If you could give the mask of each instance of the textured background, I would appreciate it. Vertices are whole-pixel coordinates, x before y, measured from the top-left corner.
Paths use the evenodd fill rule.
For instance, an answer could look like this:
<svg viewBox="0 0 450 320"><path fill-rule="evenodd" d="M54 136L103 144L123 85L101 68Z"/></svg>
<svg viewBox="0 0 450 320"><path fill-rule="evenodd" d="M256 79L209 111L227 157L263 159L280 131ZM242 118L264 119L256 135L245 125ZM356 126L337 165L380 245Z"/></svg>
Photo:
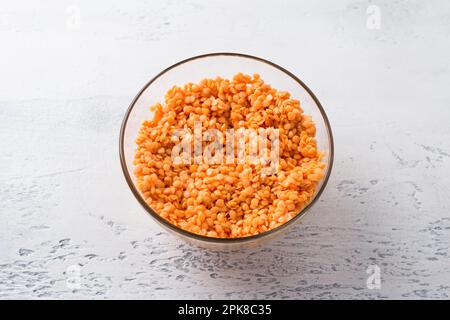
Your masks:
<svg viewBox="0 0 450 320"><path fill-rule="evenodd" d="M417 298L450 298L450 89L450 3L446 1L194 1L56 1L34 2L0 0L0 298ZM304 220L283 236L256 248L233 252L208 251L191 246L164 231L144 213L126 186L118 161L118 132L125 109L138 90L160 70L184 58L212 51L234 51L252 54L274 61L295 73L316 93L328 113L335 134L336 154L333 174L321 200ZM377 265L381 271L381 289L369 290L366 285L369 265ZM378 8L381 20L375 19Z"/></svg>

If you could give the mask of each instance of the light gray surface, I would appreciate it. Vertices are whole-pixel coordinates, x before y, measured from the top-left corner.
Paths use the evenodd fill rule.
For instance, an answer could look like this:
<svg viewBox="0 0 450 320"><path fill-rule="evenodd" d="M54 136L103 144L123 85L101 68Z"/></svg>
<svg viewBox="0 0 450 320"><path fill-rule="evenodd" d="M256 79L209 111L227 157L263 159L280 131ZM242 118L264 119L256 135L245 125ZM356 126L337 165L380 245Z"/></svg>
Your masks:
<svg viewBox="0 0 450 320"><path fill-rule="evenodd" d="M448 298L450 294L450 128L450 3L446 1L289 1L129 1L67 1L42 2L2 1L0 12L1 57L0 62L0 298L397 298ZM118 134L123 114L132 98L147 81L165 67L189 56L214 51L237 51L264 57L287 68L304 80L317 95L327 111L334 130L336 149L334 170L328 186L320 201L303 221L283 236L260 247L236 252L214 252L190 246L164 231L143 212L125 184L118 160ZM366 285L369 265L377 265L381 271L381 289L369 290ZM373 21L366 22L373 12L369 5L379 6L381 20L380 29L372 29ZM81 17L77 26L77 9Z"/></svg>

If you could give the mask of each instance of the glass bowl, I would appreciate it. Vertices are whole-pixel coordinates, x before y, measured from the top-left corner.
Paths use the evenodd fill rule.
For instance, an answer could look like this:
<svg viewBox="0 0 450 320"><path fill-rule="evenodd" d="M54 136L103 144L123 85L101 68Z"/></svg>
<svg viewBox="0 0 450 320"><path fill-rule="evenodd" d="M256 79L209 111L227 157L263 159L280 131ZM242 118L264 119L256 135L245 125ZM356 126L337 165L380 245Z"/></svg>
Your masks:
<svg viewBox="0 0 450 320"><path fill-rule="evenodd" d="M235 53L211 53L190 58L179 62L165 69L148 82L137 95L132 102L125 114L120 133L120 161L125 178L133 194L146 211L162 226L176 234L200 246L231 248L250 243L254 244L280 233L300 220L319 198L327 184L332 168L334 151L332 134L329 122L324 110L319 101L310 89L298 78L292 73L272 62L253 56ZM198 235L182 229L175 226L158 215L146 202L135 185L135 180L133 172L133 159L136 146L135 142L141 123L154 117L148 107L158 102L164 102L164 95L173 85L183 85L189 82L197 83L204 78L214 78L218 76L231 79L238 72L251 75L257 72L265 82L277 89L291 93L292 97L299 99L304 113L311 116L316 125L316 137L318 149L325 153L323 160L326 164L325 175L316 188L316 193L308 205L303 208L300 213L289 221L278 227L257 235L239 238L214 238Z"/></svg>

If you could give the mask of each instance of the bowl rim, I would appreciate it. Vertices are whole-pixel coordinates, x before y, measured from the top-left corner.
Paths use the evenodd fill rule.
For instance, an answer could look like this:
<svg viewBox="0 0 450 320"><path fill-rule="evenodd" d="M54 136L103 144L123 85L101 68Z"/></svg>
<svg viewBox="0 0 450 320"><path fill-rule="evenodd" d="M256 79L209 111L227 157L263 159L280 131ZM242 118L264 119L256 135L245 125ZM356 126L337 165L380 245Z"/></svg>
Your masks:
<svg viewBox="0 0 450 320"><path fill-rule="evenodd" d="M324 190L331 174L334 160L334 142L331 127L327 116L324 109L318 99L305 83L292 73L286 69L268 60L262 58L247 54L232 52L213 52L194 56L180 61L164 69L151 79L138 93L134 98L128 108L125 114L120 128L119 145L119 152L121 167L126 181L130 189L143 208L155 219L164 226L184 236L205 242L226 244L237 243L244 243L267 237L278 233L292 225L305 215L313 205L317 202ZM281 71L290 77L306 90L313 99L317 106L323 118L327 132L330 146L329 165L321 187L313 198L297 215L287 222L273 229L254 235L238 238L214 238L193 233L175 226L155 212L144 200L139 191L136 187L128 170L125 157L124 146L124 136L129 117L138 99L148 87L160 77L172 69L191 61L216 56L231 56L250 59L265 63Z"/></svg>

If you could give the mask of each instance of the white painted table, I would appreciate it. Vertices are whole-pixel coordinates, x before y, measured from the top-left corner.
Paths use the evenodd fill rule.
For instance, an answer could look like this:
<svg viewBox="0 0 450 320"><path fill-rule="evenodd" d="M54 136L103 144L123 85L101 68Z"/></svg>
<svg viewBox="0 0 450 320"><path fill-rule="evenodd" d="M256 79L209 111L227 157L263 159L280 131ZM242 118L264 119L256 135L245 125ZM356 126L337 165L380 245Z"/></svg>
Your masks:
<svg viewBox="0 0 450 320"><path fill-rule="evenodd" d="M130 1L72 1L73 6L55 0L42 2L3 1L0 11L0 122L0 298L343 298L450 298L450 127L450 4L445 1L371 1L341 1L302 2L298 1ZM126 186L118 161L118 135L122 117L131 99L146 82L163 68L190 56L215 51L236 51L264 57L289 69L306 82L317 95L328 113L335 134L336 154L332 177L320 201L303 221L283 236L260 247L236 252L213 252L191 246L164 231L144 213ZM366 269L373 264L380 268L381 289L368 289Z"/></svg>

